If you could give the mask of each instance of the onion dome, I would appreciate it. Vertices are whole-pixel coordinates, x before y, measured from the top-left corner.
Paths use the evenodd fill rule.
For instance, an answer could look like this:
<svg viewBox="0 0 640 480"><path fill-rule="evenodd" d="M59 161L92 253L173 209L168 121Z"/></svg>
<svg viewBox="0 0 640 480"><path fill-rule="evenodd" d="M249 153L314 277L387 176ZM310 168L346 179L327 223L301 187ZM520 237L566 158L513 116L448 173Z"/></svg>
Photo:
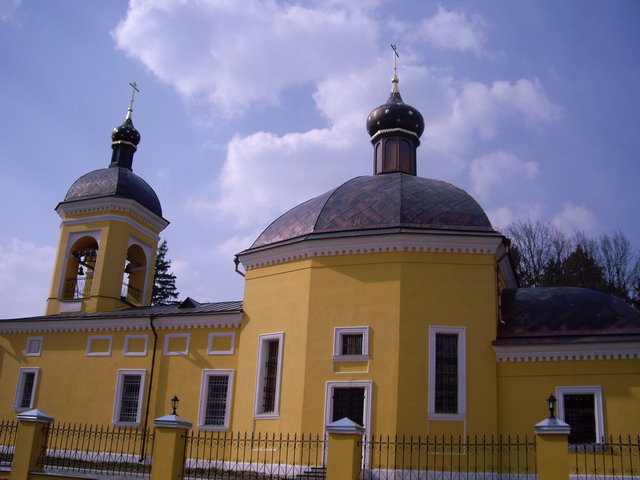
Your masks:
<svg viewBox="0 0 640 480"><path fill-rule="evenodd" d="M401 132L420 138L424 131L425 127L425 123L422 114L415 108L403 102L398 86L398 78L395 74L392 80L392 90L388 98L386 103L372 110L367 119L367 130L373 142L377 136L384 133Z"/></svg>
<svg viewBox="0 0 640 480"><path fill-rule="evenodd" d="M276 220L256 239L250 249L318 237L322 238L408 232L424 232L433 231L495 233L487 216L478 203L465 191L447 182L401 173L386 175L362 176L350 180L335 189L295 207Z"/></svg>
<svg viewBox="0 0 640 480"><path fill-rule="evenodd" d="M133 125L131 118L132 109L129 107L126 118L123 124L115 128L112 133L112 145L120 144L123 143L128 144L136 148L141 139L140 134Z"/></svg>
<svg viewBox="0 0 640 480"><path fill-rule="evenodd" d="M147 182L133 172L132 167L133 156L140 141L140 135L133 125L131 118L132 110L130 106L123 124L113 130L112 135L112 157L109 167L89 172L75 181L68 191L62 203L105 197L116 197L134 200L158 216L162 217L162 210L160 202L154 190L149 186Z"/></svg>

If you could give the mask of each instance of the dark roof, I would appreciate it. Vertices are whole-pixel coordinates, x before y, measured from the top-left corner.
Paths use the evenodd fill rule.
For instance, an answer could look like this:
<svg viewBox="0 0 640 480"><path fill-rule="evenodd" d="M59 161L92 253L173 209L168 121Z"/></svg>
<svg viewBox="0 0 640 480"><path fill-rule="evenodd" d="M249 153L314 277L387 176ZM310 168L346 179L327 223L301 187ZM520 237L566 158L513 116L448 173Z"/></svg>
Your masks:
<svg viewBox="0 0 640 480"><path fill-rule="evenodd" d="M0 322L5 321L41 321L72 320L112 318L126 318L147 317L154 315L159 317L174 316L186 316L208 314L223 314L238 313L242 312L242 301L235 301L208 303L199 303L187 297L182 303L169 305L155 306L134 307L126 309L105 312L87 313L73 313L20 318L16 319L2 319Z"/></svg>
<svg viewBox="0 0 640 480"><path fill-rule="evenodd" d="M95 170L84 175L74 182L65 196L63 203L86 199L112 196L133 199L157 215L162 217L162 210L160 202L154 190L140 177L127 168L113 167Z"/></svg>
<svg viewBox="0 0 640 480"><path fill-rule="evenodd" d="M526 339L526 342L553 337L561 337L560 341L570 341L567 337L614 336L640 335L640 312L622 300L609 294L585 288L573 287L541 287L535 288L504 289L501 296L501 322L498 329L498 343L510 343L516 339Z"/></svg>
<svg viewBox="0 0 640 480"><path fill-rule="evenodd" d="M462 189L444 181L422 178L399 172L370 176L361 176L350 180L337 188L295 207L277 219L257 238L251 249L314 234L329 234L348 231L362 234L368 230L396 228L442 230L473 232L495 232L486 215L478 203Z"/></svg>

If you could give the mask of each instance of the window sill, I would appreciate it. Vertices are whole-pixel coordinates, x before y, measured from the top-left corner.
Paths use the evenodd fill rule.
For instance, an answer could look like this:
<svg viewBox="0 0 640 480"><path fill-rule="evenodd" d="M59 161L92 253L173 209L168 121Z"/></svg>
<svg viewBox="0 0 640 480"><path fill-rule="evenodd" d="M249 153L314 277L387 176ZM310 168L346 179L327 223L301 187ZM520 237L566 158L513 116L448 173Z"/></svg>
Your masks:
<svg viewBox="0 0 640 480"><path fill-rule="evenodd" d="M433 421L462 421L466 419L466 414L462 413L463 414L444 414L429 412L428 416L428 420Z"/></svg>
<svg viewBox="0 0 640 480"><path fill-rule="evenodd" d="M268 420L279 419L279 413L257 413L259 414L254 414L254 419L257 420Z"/></svg>
<svg viewBox="0 0 640 480"><path fill-rule="evenodd" d="M334 355L333 357L333 361L336 362L357 362L366 361L370 360L368 355Z"/></svg>
<svg viewBox="0 0 640 480"><path fill-rule="evenodd" d="M138 422L113 422L114 427L129 428L136 428L140 427L140 423Z"/></svg>
<svg viewBox="0 0 640 480"><path fill-rule="evenodd" d="M228 431L229 428L228 425L198 425L198 429L201 431Z"/></svg>

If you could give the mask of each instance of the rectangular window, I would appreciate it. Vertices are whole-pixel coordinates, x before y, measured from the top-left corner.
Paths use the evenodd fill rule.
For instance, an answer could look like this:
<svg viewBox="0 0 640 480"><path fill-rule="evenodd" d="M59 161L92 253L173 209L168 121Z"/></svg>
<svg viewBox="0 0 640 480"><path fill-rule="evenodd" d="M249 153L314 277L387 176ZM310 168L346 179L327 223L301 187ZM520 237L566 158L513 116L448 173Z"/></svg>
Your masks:
<svg viewBox="0 0 640 480"><path fill-rule="evenodd" d="M142 370L120 370L118 373L113 421L115 425L122 426L139 426L143 399L145 375L146 372Z"/></svg>
<svg viewBox="0 0 640 480"><path fill-rule="evenodd" d="M601 443L603 434L602 395L601 387L597 386L591 387L558 387L556 391L558 399L558 417L571 426L569 441L570 444L594 444Z"/></svg>
<svg viewBox="0 0 640 480"><path fill-rule="evenodd" d="M364 361L369 359L369 327L336 327L334 333L334 352L333 357L334 361L343 362Z"/></svg>
<svg viewBox="0 0 640 480"><path fill-rule="evenodd" d="M39 368L21 368L19 374L18 382L14 404L14 410L19 412L29 410L34 408L36 391L39 371Z"/></svg>
<svg viewBox="0 0 640 480"><path fill-rule="evenodd" d="M228 429L230 412L233 370L204 370L203 375L200 400L199 423L199 427L204 430L224 430Z"/></svg>
<svg viewBox="0 0 640 480"><path fill-rule="evenodd" d="M430 418L434 420L463 420L466 409L465 403L466 399L465 338L465 329L461 327L443 327L431 326L430 330L429 349L429 379L428 408Z"/></svg>
<svg viewBox="0 0 640 480"><path fill-rule="evenodd" d="M25 356L40 356L42 347L43 337L28 337L27 339L25 351Z"/></svg>
<svg viewBox="0 0 640 480"><path fill-rule="evenodd" d="M279 401L281 377L284 333L261 335L259 343L257 379L254 413L264 418L277 418L279 413Z"/></svg>

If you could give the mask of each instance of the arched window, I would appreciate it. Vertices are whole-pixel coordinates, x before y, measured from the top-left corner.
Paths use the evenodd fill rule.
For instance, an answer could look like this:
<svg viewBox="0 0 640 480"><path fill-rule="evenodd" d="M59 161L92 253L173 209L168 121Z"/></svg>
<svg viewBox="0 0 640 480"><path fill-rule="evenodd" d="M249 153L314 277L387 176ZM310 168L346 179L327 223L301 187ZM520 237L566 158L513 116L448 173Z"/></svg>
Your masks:
<svg viewBox="0 0 640 480"><path fill-rule="evenodd" d="M61 297L64 299L77 299L89 297L91 290L94 273L98 252L98 244L94 237L86 236L77 240L70 249L68 256Z"/></svg>
<svg viewBox="0 0 640 480"><path fill-rule="evenodd" d="M141 246L134 244L128 248L124 268L122 288L121 294L122 300L132 305L138 306L142 305L144 294L145 281L147 269L147 258L144 251Z"/></svg>

